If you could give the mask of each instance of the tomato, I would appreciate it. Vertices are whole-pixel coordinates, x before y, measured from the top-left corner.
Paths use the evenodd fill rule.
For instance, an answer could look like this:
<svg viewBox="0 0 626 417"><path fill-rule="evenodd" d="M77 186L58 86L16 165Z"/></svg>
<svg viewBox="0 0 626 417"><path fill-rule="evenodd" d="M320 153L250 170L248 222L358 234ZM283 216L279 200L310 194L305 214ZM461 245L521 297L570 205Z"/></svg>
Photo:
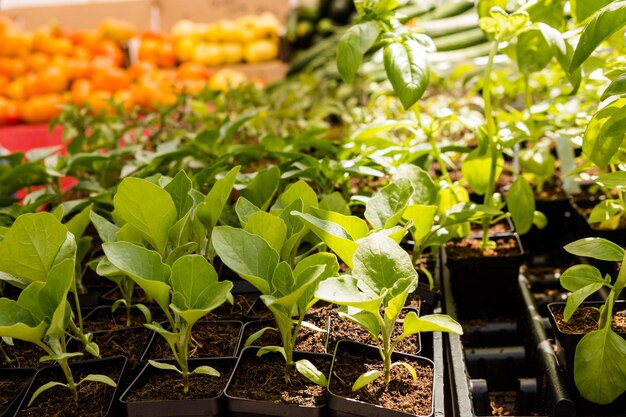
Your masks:
<svg viewBox="0 0 626 417"><path fill-rule="evenodd" d="M26 57L25 60L27 67L32 71L38 71L44 68L49 65L50 59L47 55L41 52L34 52Z"/></svg>
<svg viewBox="0 0 626 417"><path fill-rule="evenodd" d="M22 75L26 72L27 68L26 63L22 59L18 58L0 58L0 75L4 75L13 78Z"/></svg>
<svg viewBox="0 0 626 417"><path fill-rule="evenodd" d="M113 40L119 44L123 44L132 38L137 35L137 29L132 23L125 21L110 18L104 20L100 25L98 31L99 35L103 38Z"/></svg>
<svg viewBox="0 0 626 417"><path fill-rule="evenodd" d="M28 123L41 123L49 121L61 113L61 106L66 103L66 99L62 96L57 94L47 94L28 99L22 106L22 119Z"/></svg>
<svg viewBox="0 0 626 417"><path fill-rule="evenodd" d="M278 46L277 42L272 40L266 39L256 40L245 45L244 50L244 56L246 61L250 63L254 63L276 59L278 56Z"/></svg>
<svg viewBox="0 0 626 417"><path fill-rule="evenodd" d="M224 51L221 45L216 43L201 42L197 44L194 53L194 61L208 66L216 66L220 65L224 63Z"/></svg>
<svg viewBox="0 0 626 417"><path fill-rule="evenodd" d="M181 80L206 80L210 74L208 69L204 65L193 62L186 62L181 65L177 68L176 77Z"/></svg>
<svg viewBox="0 0 626 417"><path fill-rule="evenodd" d="M226 42L222 44L224 59L225 64L233 64L240 63L243 59L243 48L240 43L234 42Z"/></svg>
<svg viewBox="0 0 626 417"><path fill-rule="evenodd" d="M124 69L113 67L103 67L95 70L93 76L93 86L95 90L103 90L112 92L129 88L131 79L128 73Z"/></svg>
<svg viewBox="0 0 626 417"><path fill-rule="evenodd" d="M93 89L91 81L86 79L77 79L72 83L71 90L71 97L73 102L77 104L81 104L87 101L89 95Z"/></svg>
<svg viewBox="0 0 626 417"><path fill-rule="evenodd" d="M100 41L94 46L93 51L94 56L105 57L109 59L113 64L115 66L119 67L123 64L124 60L124 54L119 45L118 45L113 41L104 39Z"/></svg>
<svg viewBox="0 0 626 417"><path fill-rule="evenodd" d="M21 117L20 112L19 104L15 101L11 100L7 100L0 97L0 126L7 125L12 125L18 123Z"/></svg>
<svg viewBox="0 0 626 417"><path fill-rule="evenodd" d="M209 81L209 88L212 90L226 91L230 89L238 86L247 82L247 77L243 74L237 71L229 69L222 69L215 74Z"/></svg>

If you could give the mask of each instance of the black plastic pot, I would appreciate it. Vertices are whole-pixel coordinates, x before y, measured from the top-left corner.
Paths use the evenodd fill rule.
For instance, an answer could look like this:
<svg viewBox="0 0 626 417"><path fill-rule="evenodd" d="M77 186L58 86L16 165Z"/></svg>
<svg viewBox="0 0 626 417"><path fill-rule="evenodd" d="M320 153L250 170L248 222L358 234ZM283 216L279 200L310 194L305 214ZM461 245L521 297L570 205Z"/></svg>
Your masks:
<svg viewBox="0 0 626 417"><path fill-rule="evenodd" d="M126 362L126 358L122 356L117 356L109 358L89 360L85 361L71 363L70 368L74 374L74 378L78 381L76 377L76 372L95 373L93 374L102 373L101 369L111 366L119 369L119 375L115 381L118 385L114 390L110 402L101 408L105 410L102 417L118 417L120 414L118 399L120 391L119 387L119 383L123 378ZM19 416L21 410L26 408L30 399L36 390L42 385L41 381L47 378L51 378L56 381L62 382L65 380L62 369L57 365L42 368L38 370L21 402L19 407L14 416Z"/></svg>
<svg viewBox="0 0 626 417"><path fill-rule="evenodd" d="M626 246L626 234L624 229L610 230L602 230L594 228L592 224L589 223L588 218L584 213L587 209L592 208L599 203L602 199L575 199L570 199L570 203L573 209L577 214L575 223L579 238L588 237L601 237L609 240L623 247Z"/></svg>
<svg viewBox="0 0 626 417"><path fill-rule="evenodd" d="M577 214L572 207L569 198L565 197L554 200L536 200L536 210L542 212L546 217L548 222L546 228L538 229L535 225L526 233L520 236L525 250L533 254L545 254L563 250L562 247L576 238L573 225L577 220Z"/></svg>
<svg viewBox="0 0 626 417"><path fill-rule="evenodd" d="M548 310L550 313L548 317L552 326L557 347L557 355L560 362L572 380L574 374L573 370L576 349L578 342L586 335L581 333L577 334L562 332L558 326L554 314L555 307L560 307L565 308L566 302L556 302L548 305ZM626 301L616 301L614 307L614 312L626 309ZM581 307L591 306L600 308L599 307L605 303L602 302L584 302ZM626 340L626 332L618 334Z"/></svg>
<svg viewBox="0 0 626 417"><path fill-rule="evenodd" d="M164 372L173 372L158 369L151 365L147 364L136 378L120 397L120 401L128 417L206 417L223 415L226 408L226 404L223 392L213 398L199 399L164 400L146 401L128 401L128 396L134 390L143 386L148 378L153 375ZM235 365L236 358L189 359L190 368L194 369L199 366L211 366L215 368L231 368ZM158 362L173 364L177 363L173 360L159 360Z"/></svg>
<svg viewBox="0 0 626 417"><path fill-rule="evenodd" d="M240 364L245 360L256 357L259 347L245 347L241 353L234 370L225 390L225 395L227 399L229 415L231 417L260 417L277 416L312 417L321 417L326 416L324 406L316 407L307 407L290 404L275 403L245 398L235 397L229 394L229 388L238 375ZM331 355L305 352L294 352L293 355L294 360L319 358L324 357L330 359ZM263 381L252 381L250 383L263 384ZM266 355L280 355L276 353L266 353Z"/></svg>
<svg viewBox="0 0 626 417"><path fill-rule="evenodd" d="M422 282L419 282L417 289L412 293L420 297L420 301L419 310L422 315L432 314L433 312L439 305L441 297L441 291L437 288L430 289L428 285Z"/></svg>
<svg viewBox="0 0 626 417"><path fill-rule="evenodd" d="M116 323L117 321L116 315L124 313L126 309L124 306L120 306L114 313L111 306L112 305L101 305L92 309L86 314L83 313L83 322L86 329L92 332L105 330L89 324L92 317L97 317L100 315L110 316L111 322ZM160 307L150 306L148 307L151 312L153 320L159 320L164 316ZM136 314L144 320L141 312L135 308L131 308L131 314ZM119 328L125 328L126 322L119 320Z"/></svg>
<svg viewBox="0 0 626 417"><path fill-rule="evenodd" d="M452 291L457 305L457 312L462 320L501 317L517 317L521 304L517 281L520 267L525 258L519 236L515 234L493 236L494 240L515 238L519 246L519 250L515 255L503 256L486 256L454 259L448 256L445 245L442 252L442 269L444 276L448 276L449 287L444 287L444 291Z"/></svg>
<svg viewBox="0 0 626 417"><path fill-rule="evenodd" d="M360 343L343 340L337 343L331 369L331 375L329 379L329 394L328 407L331 411L331 416L336 417L373 416L382 417L398 417L415 416L414 414L406 413L401 411L389 409L376 405L344 397L334 394L330 388L332 385L332 379L336 377L333 371L338 356L338 352L347 351L354 355L360 356L370 359L380 359L380 354L378 348ZM435 369L435 364L431 360L421 356L411 355L394 352L392 355L392 361L396 361L404 359L420 363L425 366L429 366ZM435 391L433 388L433 404L431 408L431 413L426 416L434 416L435 404Z"/></svg>
<svg viewBox="0 0 626 417"><path fill-rule="evenodd" d="M4 368L0 370L0 381L7 381L14 382L18 380L24 381L21 386L17 386L13 392L13 399L8 402L4 408L0 408L0 416L12 416L15 412L21 403L23 398L37 371L36 369L31 368L8 369Z"/></svg>

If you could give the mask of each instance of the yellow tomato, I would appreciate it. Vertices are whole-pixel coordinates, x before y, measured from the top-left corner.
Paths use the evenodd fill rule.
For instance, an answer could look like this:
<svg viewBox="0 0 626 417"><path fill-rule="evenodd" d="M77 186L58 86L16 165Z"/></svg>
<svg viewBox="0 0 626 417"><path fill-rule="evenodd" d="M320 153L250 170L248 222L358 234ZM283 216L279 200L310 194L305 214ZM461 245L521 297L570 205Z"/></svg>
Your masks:
<svg viewBox="0 0 626 417"><path fill-rule="evenodd" d="M176 42L175 46L175 50L176 56L179 61L184 62L190 61L194 59L194 54L196 43L191 37L185 37L183 38L179 38Z"/></svg>
<svg viewBox="0 0 626 417"><path fill-rule="evenodd" d="M234 70L228 69L222 69L213 75L213 76L209 81L209 89L213 90L222 91L226 91L232 88L236 88L240 85L244 84L248 81L246 76L240 72Z"/></svg>
<svg viewBox="0 0 626 417"><path fill-rule="evenodd" d="M266 39L251 42L245 45L244 52L244 57L247 62L251 63L255 63L259 62L272 60L278 57L278 47L277 42Z"/></svg>
<svg viewBox="0 0 626 417"><path fill-rule="evenodd" d="M222 47L218 44L214 43L203 42L196 45L194 52L194 61L209 66L216 66L220 65L224 63L224 52Z"/></svg>
<svg viewBox="0 0 626 417"><path fill-rule="evenodd" d="M226 42L222 44L224 59L224 63L229 64L233 64L240 63L243 59L243 48L241 44L236 42Z"/></svg>

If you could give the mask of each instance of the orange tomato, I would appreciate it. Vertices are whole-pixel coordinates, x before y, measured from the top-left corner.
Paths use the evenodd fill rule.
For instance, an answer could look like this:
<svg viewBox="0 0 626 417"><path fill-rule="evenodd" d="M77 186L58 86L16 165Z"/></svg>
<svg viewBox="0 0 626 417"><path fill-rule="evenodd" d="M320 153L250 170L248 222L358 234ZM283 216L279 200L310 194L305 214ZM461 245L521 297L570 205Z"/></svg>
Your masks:
<svg viewBox="0 0 626 417"><path fill-rule="evenodd" d="M113 67L106 68L99 68L95 70L93 77L93 86L95 90L115 91L128 89L130 85L130 77L124 69Z"/></svg>
<svg viewBox="0 0 626 417"><path fill-rule="evenodd" d="M93 48L98 42L100 39L100 37L96 30L80 30L74 32L70 37L73 43L77 45L83 46L89 49Z"/></svg>
<svg viewBox="0 0 626 417"><path fill-rule="evenodd" d="M28 123L40 123L47 122L58 115L62 111L61 106L66 103L66 99L62 96L58 94L47 94L28 99L22 106L21 112L22 119Z"/></svg>
<svg viewBox="0 0 626 417"><path fill-rule="evenodd" d="M2 96L6 94L6 91L5 91L11 80L8 76L2 75L0 75L0 96Z"/></svg>
<svg viewBox="0 0 626 417"><path fill-rule="evenodd" d="M88 94L86 103L89 105L93 114L102 114L100 113L111 114L114 108L111 103L112 96L111 92L107 91L93 91L89 94Z"/></svg>
<svg viewBox="0 0 626 417"><path fill-rule="evenodd" d="M179 81L176 86L178 92L184 92L193 95L201 93L207 86L207 79L185 79Z"/></svg>
<svg viewBox="0 0 626 417"><path fill-rule="evenodd" d="M210 76L210 72L204 65L192 62L186 62L179 66L176 73L177 78L181 80L206 80Z"/></svg>
<svg viewBox="0 0 626 417"><path fill-rule="evenodd" d="M47 55L41 52L36 52L29 55L25 58L25 62L28 68L32 71L38 71L48 66L50 59Z"/></svg>
<svg viewBox="0 0 626 417"><path fill-rule="evenodd" d="M122 103L123 107L125 111L129 111L133 108L133 103L131 93L129 90L119 90L114 93L113 97L116 102Z"/></svg>
<svg viewBox="0 0 626 417"><path fill-rule="evenodd" d="M30 34L25 33L13 27L7 27L2 33L0 37L0 56L12 56L21 57L29 54L32 48L33 38Z"/></svg>
<svg viewBox="0 0 626 417"><path fill-rule="evenodd" d="M154 36L147 36L141 39L141 42L138 51L138 57L140 61L145 61L153 64L156 66L163 68L169 68L176 65L176 54L174 44L169 40L157 37L155 34Z"/></svg>
<svg viewBox="0 0 626 417"><path fill-rule="evenodd" d="M22 75L26 72L27 68L26 64L22 59L16 58L0 58L0 75L4 75L13 78Z"/></svg>
<svg viewBox="0 0 626 417"><path fill-rule="evenodd" d="M93 71L91 61L80 59L69 60L67 66L67 72L69 79L73 80L83 78L91 78Z"/></svg>
<svg viewBox="0 0 626 417"><path fill-rule="evenodd" d="M146 74L151 72L156 71L156 66L150 62L144 61L139 61L132 65L128 69L128 73L133 80L137 79Z"/></svg>
<svg viewBox="0 0 626 417"><path fill-rule="evenodd" d="M9 83L6 87L5 91L5 95L10 98L17 100L21 100L25 98L25 79L22 77L18 77Z"/></svg>
<svg viewBox="0 0 626 417"><path fill-rule="evenodd" d="M109 58L114 65L118 67L122 65L124 61L124 54L120 47L113 41L105 39L100 41L94 46L93 51L94 56L98 56L105 57Z"/></svg>
<svg viewBox="0 0 626 417"><path fill-rule="evenodd" d="M5 125L10 125L15 124L19 122L20 116L20 110L19 105L16 101L4 99L0 97L0 126Z"/></svg>
<svg viewBox="0 0 626 417"><path fill-rule="evenodd" d="M90 49L88 47L80 45L76 45L73 50L71 56L77 59L88 60L92 59L92 54Z"/></svg>
<svg viewBox="0 0 626 417"><path fill-rule="evenodd" d="M39 74L41 81L42 85L44 85L43 90L47 93L59 93L63 92L67 90L69 80L67 73L63 67L59 65L55 65L49 67L41 72Z"/></svg>
<svg viewBox="0 0 626 417"><path fill-rule="evenodd" d="M72 83L71 90L71 97L73 102L77 104L82 104L88 100L89 95L93 89L91 81L86 79L77 79Z"/></svg>

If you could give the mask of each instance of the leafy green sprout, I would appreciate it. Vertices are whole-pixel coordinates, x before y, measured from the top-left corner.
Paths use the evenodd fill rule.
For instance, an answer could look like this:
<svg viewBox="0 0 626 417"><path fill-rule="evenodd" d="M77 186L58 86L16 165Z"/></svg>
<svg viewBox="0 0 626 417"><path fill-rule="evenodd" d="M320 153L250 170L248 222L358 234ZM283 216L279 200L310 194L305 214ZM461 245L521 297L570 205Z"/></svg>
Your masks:
<svg viewBox="0 0 626 417"><path fill-rule="evenodd" d="M388 237L377 233L360 240L358 249L354 252L353 267L350 274L327 279L319 284L315 296L322 300L342 306L339 315L359 325L375 339L384 366L383 370L369 371L359 376L352 386L353 391L361 389L383 375L385 386L390 382L392 368L402 366L416 379L416 370L406 362L392 362L392 354L398 343L410 336L421 332L438 331L462 334L462 327L447 315L435 314L418 317L415 312L410 312L404 317L402 334L396 338L392 337L393 330L406 301L408 294L417 287L418 276L409 256L397 243Z"/></svg>

